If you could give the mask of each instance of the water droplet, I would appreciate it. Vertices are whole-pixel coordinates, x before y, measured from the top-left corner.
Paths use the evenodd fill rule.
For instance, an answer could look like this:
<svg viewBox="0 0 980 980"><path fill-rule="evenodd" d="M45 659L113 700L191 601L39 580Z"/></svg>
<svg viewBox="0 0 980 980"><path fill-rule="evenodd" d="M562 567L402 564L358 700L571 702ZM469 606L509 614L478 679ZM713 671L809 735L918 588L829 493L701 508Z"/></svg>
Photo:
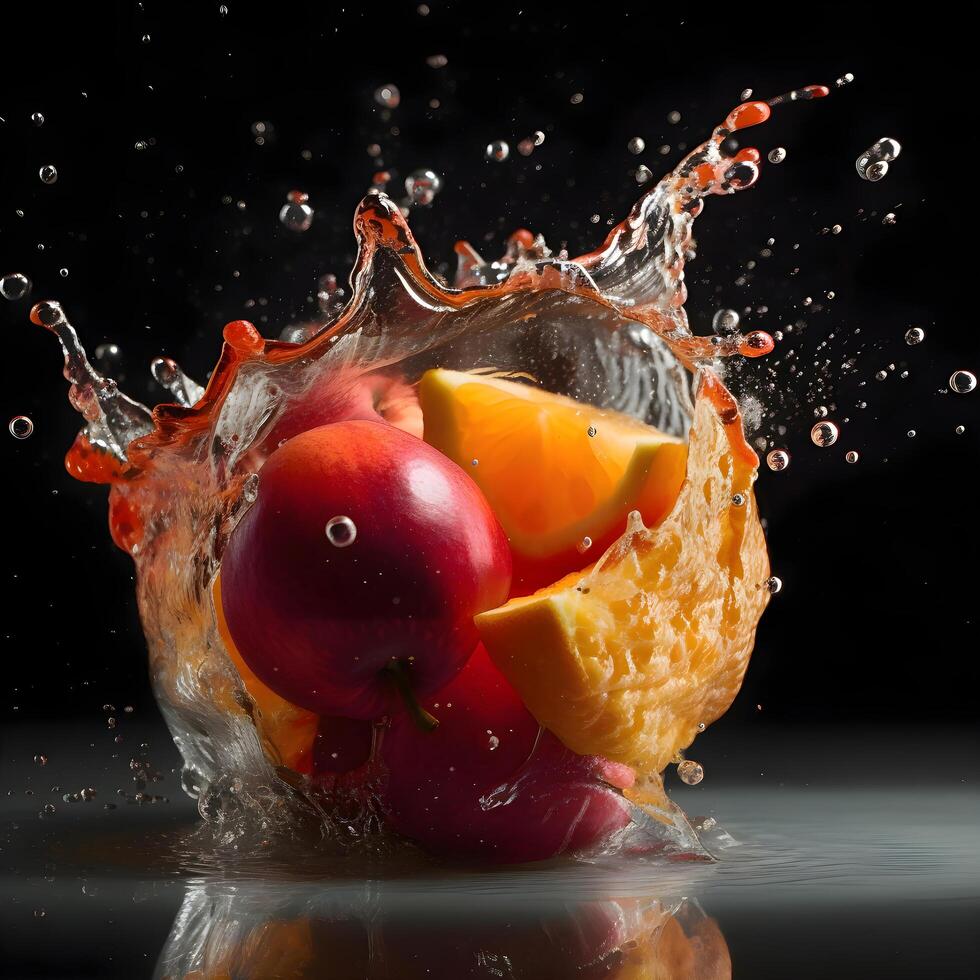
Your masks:
<svg viewBox="0 0 980 980"><path fill-rule="evenodd" d="M546 137L544 132L540 130L536 130L533 135L533 139L536 146L541 146L545 141Z"/></svg>
<svg viewBox="0 0 980 980"><path fill-rule="evenodd" d="M750 88L746 88L741 91L740 97L741 101L747 100L752 97L753 90Z"/></svg>
<svg viewBox="0 0 980 980"><path fill-rule="evenodd" d="M374 96L375 100L378 104L390 109L396 108L400 102L400 90L393 84L389 83L378 87L375 91Z"/></svg>
<svg viewBox="0 0 980 980"><path fill-rule="evenodd" d="M144 34L141 39L143 44L149 44L151 41L151 35L148 33Z"/></svg>
<svg viewBox="0 0 980 980"><path fill-rule="evenodd" d="M769 162L773 164L780 164L786 159L787 151L782 147L776 147L769 152L768 157Z"/></svg>
<svg viewBox="0 0 980 980"><path fill-rule="evenodd" d="M851 84L854 80L854 74L848 72L836 79L835 84L836 88L841 88Z"/></svg>
<svg viewBox="0 0 980 980"><path fill-rule="evenodd" d="M960 435L964 434L966 430L964 425L957 425L954 431L956 435Z"/></svg>
<svg viewBox="0 0 980 980"><path fill-rule="evenodd" d="M218 10L219 16L223 17L227 16L229 12L229 8L226 4L222 4L218 6Z"/></svg>
<svg viewBox="0 0 980 980"><path fill-rule="evenodd" d="M487 144L485 151L486 159L498 162L502 162L508 158L510 151L509 145L506 141L498 140Z"/></svg>
<svg viewBox="0 0 980 980"><path fill-rule="evenodd" d="M0 278L0 294L6 299L10 301L14 301L24 298L30 291L32 285L30 279L22 273L9 273Z"/></svg>
<svg viewBox="0 0 980 980"><path fill-rule="evenodd" d="M34 430L34 423L28 416L19 415L11 419L8 426L9 431L14 438L21 440L25 440L31 436Z"/></svg>
<svg viewBox="0 0 980 980"><path fill-rule="evenodd" d="M590 438L594 438L597 434L597 429L594 425L590 425L587 430L587 434Z"/></svg>
<svg viewBox="0 0 980 980"><path fill-rule="evenodd" d="M593 542L589 536L584 536L580 542L576 546L579 553L583 554L591 548Z"/></svg>
<svg viewBox="0 0 980 980"><path fill-rule="evenodd" d="M746 502L746 496L742 493L734 493L731 498L731 502L733 506L740 507L744 506Z"/></svg>
<svg viewBox="0 0 980 980"><path fill-rule="evenodd" d="M442 178L431 169L424 168L412 172L405 180L405 190L413 204L423 206L431 205L435 197L442 188Z"/></svg>
<svg viewBox="0 0 980 980"><path fill-rule="evenodd" d="M93 788L89 787L81 790L79 795L83 801L88 802L95 798L97 795L97 791Z"/></svg>
<svg viewBox="0 0 980 980"><path fill-rule="evenodd" d="M712 322L712 328L715 333L719 335L732 335L738 331L740 319L738 314L735 310L729 309L719 309L714 315Z"/></svg>
<svg viewBox="0 0 980 980"><path fill-rule="evenodd" d="M652 171L646 166L641 164L635 172L634 177L638 184L642 184L648 182L653 176Z"/></svg>
<svg viewBox="0 0 980 980"><path fill-rule="evenodd" d="M471 461L471 466L475 467L479 465L479 459L474 457Z"/></svg>
<svg viewBox="0 0 980 980"><path fill-rule="evenodd" d="M42 166L39 170L39 176L41 181L46 184L50 185L56 182L58 178L58 173L56 167L50 163Z"/></svg>
<svg viewBox="0 0 980 980"><path fill-rule="evenodd" d="M769 452L766 457L769 468L776 472L784 470L790 465L791 458L789 453L785 450L781 449L774 449Z"/></svg>
<svg viewBox="0 0 980 980"><path fill-rule="evenodd" d="M825 418L830 414L826 406L821 405L814 408L814 415L818 418Z"/></svg>
<svg viewBox="0 0 980 980"><path fill-rule="evenodd" d="M581 93L574 93L570 98L570 104L577 105L582 103L584 99L584 95Z"/></svg>
<svg viewBox="0 0 980 980"><path fill-rule="evenodd" d="M43 813L47 815L52 815L56 812L56 808L53 804L49 803L44 805L43 809Z"/></svg>
<svg viewBox="0 0 980 980"><path fill-rule="evenodd" d="M495 735L491 734L488 740L488 746L490 751L493 751L497 749L500 743L500 739Z"/></svg>
<svg viewBox="0 0 980 980"><path fill-rule="evenodd" d="M331 544L339 548L344 548L353 544L357 534L357 529L353 520L346 516L341 515L330 518L325 527L326 537Z"/></svg>
<svg viewBox="0 0 980 980"><path fill-rule="evenodd" d="M839 224L834 224L831 229L831 233L834 235L839 235L842 231L842 226Z"/></svg>
<svg viewBox="0 0 980 980"><path fill-rule="evenodd" d="M822 448L826 448L832 445L837 441L839 434L839 430L835 423L827 421L823 421L814 425L811 430L811 439L814 444Z"/></svg>
<svg viewBox="0 0 980 980"><path fill-rule="evenodd" d="M889 162L897 158L901 152L901 146L895 139L884 137L879 140L857 158L855 166L859 176L866 180L875 181L882 179L887 173L889 168Z"/></svg>
<svg viewBox="0 0 980 980"><path fill-rule="evenodd" d="M780 592L783 586L782 580L776 576L770 576L765 583L765 587L770 594L776 594Z"/></svg>
<svg viewBox="0 0 980 980"><path fill-rule="evenodd" d="M859 459L859 452L852 450L845 453L845 459L847 463L852 464L857 463Z"/></svg>
<svg viewBox="0 0 980 980"><path fill-rule="evenodd" d="M685 760L677 766L677 772L680 779L687 785L697 785L704 779L704 771L702 766L693 760Z"/></svg>
<svg viewBox="0 0 980 980"><path fill-rule="evenodd" d="M637 155L643 153L646 147L645 141L640 136L635 136L629 140L627 147L630 153Z"/></svg>
<svg viewBox="0 0 980 980"><path fill-rule="evenodd" d="M669 124L676 124L680 121L682 117L680 112L676 110L671 110L667 115L667 120Z"/></svg>
<svg viewBox="0 0 980 980"><path fill-rule="evenodd" d="M879 381L883 381L887 379L888 373L884 370L878 370L875 375L875 379Z"/></svg>
<svg viewBox="0 0 980 980"><path fill-rule="evenodd" d="M917 433L915 429L910 429L907 433L908 438L915 438Z"/></svg>
<svg viewBox="0 0 980 980"><path fill-rule="evenodd" d="M35 126L39 127L44 126L45 118L41 112L35 112L31 114L31 119Z"/></svg>
<svg viewBox="0 0 980 980"><path fill-rule="evenodd" d="M977 382L976 376L972 372L964 370L956 370L950 377L949 382L949 386L952 391L962 394L970 393L975 389Z"/></svg>
<svg viewBox="0 0 980 980"><path fill-rule="evenodd" d="M918 327L913 327L906 332L905 337L906 343L911 346L918 344L923 341L925 337L925 333L923 329Z"/></svg>
<svg viewBox="0 0 980 980"><path fill-rule="evenodd" d="M291 191L287 196L287 202L281 209L279 213L279 220L288 229L295 232L304 232L309 229L313 221L314 215L313 209L308 203L308 196L300 191Z"/></svg>
<svg viewBox="0 0 980 980"><path fill-rule="evenodd" d="M249 503L253 503L257 499L260 479L258 473L252 473L243 481L242 488L242 497Z"/></svg>
<svg viewBox="0 0 980 980"><path fill-rule="evenodd" d="M36 754L34 757L34 763L42 767L47 765L48 760L46 756L42 754Z"/></svg>
<svg viewBox="0 0 980 980"><path fill-rule="evenodd" d="M426 64L430 67L435 69L444 68L448 63L448 57L443 54L437 54L426 57Z"/></svg>
<svg viewBox="0 0 980 980"><path fill-rule="evenodd" d="M882 224L888 226L894 226L897 222L897 216L892 212L888 212L883 216L882 220Z"/></svg>
<svg viewBox="0 0 980 980"><path fill-rule="evenodd" d="M525 138L520 141L517 146L518 152L523 156L527 157L531 155L535 148L535 144L533 138Z"/></svg>

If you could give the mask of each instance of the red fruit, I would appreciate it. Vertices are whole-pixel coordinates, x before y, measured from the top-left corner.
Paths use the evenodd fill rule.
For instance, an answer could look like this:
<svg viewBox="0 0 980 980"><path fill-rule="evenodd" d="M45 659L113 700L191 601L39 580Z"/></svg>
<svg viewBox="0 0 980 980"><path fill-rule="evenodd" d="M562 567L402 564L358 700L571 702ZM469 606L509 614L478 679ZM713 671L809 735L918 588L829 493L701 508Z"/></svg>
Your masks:
<svg viewBox="0 0 980 980"><path fill-rule="evenodd" d="M473 616L506 600L512 564L506 538L481 491L458 466L421 440L383 422L345 421L305 431L272 453L261 470L258 497L230 537L221 568L221 598L229 632L244 661L269 688L290 702L318 713L371 720L391 711L396 703L392 666L398 667L417 693L425 696L446 684L465 662L477 642Z"/></svg>
<svg viewBox="0 0 980 980"><path fill-rule="evenodd" d="M512 863L545 859L595 845L630 823L626 801L607 784L630 785L633 771L597 758L580 756L565 747L554 735L540 727L480 645L455 679L423 705L441 720L438 730L421 731L403 714L393 718L382 742L381 756L389 772L385 802L391 827L436 854Z"/></svg>

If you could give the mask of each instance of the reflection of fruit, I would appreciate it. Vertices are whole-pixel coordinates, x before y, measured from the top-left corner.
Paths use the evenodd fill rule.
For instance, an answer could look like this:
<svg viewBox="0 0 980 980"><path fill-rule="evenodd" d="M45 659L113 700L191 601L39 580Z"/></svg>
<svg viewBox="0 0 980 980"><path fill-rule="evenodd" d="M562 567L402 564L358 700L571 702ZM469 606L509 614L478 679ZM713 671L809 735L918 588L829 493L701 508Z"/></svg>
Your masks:
<svg viewBox="0 0 980 980"><path fill-rule="evenodd" d="M258 497L230 536L222 563L221 594L228 628L244 660L261 680L288 701L318 713L369 719L386 714L395 703L392 666L398 666L421 696L440 688L460 669L477 641L472 616L505 600L510 582L510 554L504 534L478 487L453 463L421 440L385 423L349 420L305 431L272 453L261 470Z"/></svg>
<svg viewBox="0 0 980 980"><path fill-rule="evenodd" d="M600 780L625 786L633 776L625 767L573 754L549 732L542 731L514 690L493 665L483 648L479 646L458 676L424 704L441 719L439 729L422 733L404 714L393 719L382 743L381 756L389 771L386 798L391 826L435 854L507 862L540 860L594 845L630 822L624 799Z"/></svg>
<svg viewBox="0 0 980 980"><path fill-rule="evenodd" d="M318 716L285 700L265 685L246 664L231 638L222 610L220 574L214 584L212 591L219 633L227 651L242 680L245 688L253 703L252 716L261 737L273 750L270 754L274 760L298 772L307 773L311 772L314 739L320 720Z"/></svg>
<svg viewBox="0 0 980 980"><path fill-rule="evenodd" d="M688 477L674 510L658 528L647 530L635 515L626 533L592 568L476 618L481 636L495 662L517 689L536 718L576 752L601 755L636 767L646 774L658 772L694 739L700 725L712 722L727 709L739 689L754 640L755 628L767 601L768 559L751 488L754 470L743 457L732 452L723 424L705 398L698 398Z"/></svg>
<svg viewBox="0 0 980 980"><path fill-rule="evenodd" d="M527 384L445 370L428 371L419 386L426 440L458 463L479 483L508 535L514 556L514 593L525 594L587 564L581 553L586 536L592 541L587 553L596 557L624 531L628 512L638 509L649 527L658 523L672 507L684 477L687 447L682 442L622 413L598 409Z"/></svg>

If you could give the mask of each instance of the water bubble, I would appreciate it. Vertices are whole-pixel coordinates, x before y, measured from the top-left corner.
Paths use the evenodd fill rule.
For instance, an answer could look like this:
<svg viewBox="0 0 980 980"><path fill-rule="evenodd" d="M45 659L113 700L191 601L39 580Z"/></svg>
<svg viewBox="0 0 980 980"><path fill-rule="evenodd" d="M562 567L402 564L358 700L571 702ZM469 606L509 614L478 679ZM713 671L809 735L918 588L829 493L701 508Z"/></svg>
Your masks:
<svg viewBox="0 0 980 980"><path fill-rule="evenodd" d="M719 335L732 335L738 331L740 319L738 314L735 310L729 309L720 309L714 315L712 322L712 328L715 333Z"/></svg>
<svg viewBox="0 0 980 980"><path fill-rule="evenodd" d="M591 537L587 536L584 536L576 547L579 553L583 554L591 548L593 543Z"/></svg>
<svg viewBox="0 0 980 980"><path fill-rule="evenodd" d="M845 461L850 464L857 463L860 457L858 451L850 450L845 455Z"/></svg>
<svg viewBox="0 0 980 980"><path fill-rule="evenodd" d="M765 580L765 587L770 594L776 594L780 592L783 586L782 580L776 576L771 576Z"/></svg>
<svg viewBox="0 0 980 980"><path fill-rule="evenodd" d="M787 152L784 147L778 147L771 150L768 154L768 159L771 164L779 164L786 160Z"/></svg>
<svg viewBox="0 0 980 980"><path fill-rule="evenodd" d="M706 729L706 724L702 722L699 722L697 726L697 731L700 733L705 731Z"/></svg>
<svg viewBox="0 0 980 980"><path fill-rule="evenodd" d="M856 169L860 177L865 180L874 181L882 179L888 172L890 162L897 158L901 152L901 145L895 140L884 136L860 155L855 162Z"/></svg>
<svg viewBox="0 0 980 980"><path fill-rule="evenodd" d="M313 208L308 204L308 197L305 193L298 191L291 191L287 196L287 203L282 206L279 213L279 220L288 229L295 232L303 232L309 229L313 221L314 214Z"/></svg>
<svg viewBox="0 0 980 980"><path fill-rule="evenodd" d="M731 500L732 505L737 507L741 507L745 505L746 501L746 497L743 493L737 492L732 495Z"/></svg>
<svg viewBox="0 0 980 980"><path fill-rule="evenodd" d="M590 438L594 438L597 434L597 429L594 425L590 425L587 430L587 434Z"/></svg>
<svg viewBox="0 0 980 980"><path fill-rule="evenodd" d="M400 90L393 84L389 83L378 87L375 91L374 96L375 100L378 104L391 109L396 108L400 102Z"/></svg>
<svg viewBox="0 0 980 980"><path fill-rule="evenodd" d="M683 782L688 785L697 785L704 779L704 771L702 766L693 760L685 760L678 765L677 770L678 775Z"/></svg>
<svg viewBox="0 0 980 980"><path fill-rule="evenodd" d="M950 377L949 382L949 386L952 391L962 394L970 393L975 389L977 382L976 376L972 372L965 370L956 370Z"/></svg>
<svg viewBox="0 0 980 980"><path fill-rule="evenodd" d="M30 437L34 430L34 422L27 416L20 415L12 418L9 423L8 430L13 437L19 440L24 440Z"/></svg>
<svg viewBox="0 0 980 980"><path fill-rule="evenodd" d="M357 534L357 529L353 520L347 516L340 515L332 518L326 523L325 529L326 537L331 544L339 548L344 548L353 544Z"/></svg>
<svg viewBox="0 0 980 980"><path fill-rule="evenodd" d="M257 473L252 473L242 482L242 495L247 503L254 503L258 496L260 478Z"/></svg>
<svg viewBox="0 0 980 980"><path fill-rule="evenodd" d="M839 434L839 429L835 423L827 421L823 421L814 425L811 430L811 439L814 444L822 448L826 448L832 445L837 441Z"/></svg>
<svg viewBox="0 0 980 980"><path fill-rule="evenodd" d="M479 465L479 460L478 458L474 458L472 459L471 460L471 466L475 467Z"/></svg>
<svg viewBox="0 0 980 980"><path fill-rule="evenodd" d="M631 154L638 155L645 151L646 146L645 142L640 136L635 136L628 141L627 148Z"/></svg>
<svg viewBox="0 0 980 980"><path fill-rule="evenodd" d="M504 162L509 156L510 150L509 145L506 141L498 140L487 144L485 151L486 159L498 162Z"/></svg>
<svg viewBox="0 0 980 980"><path fill-rule="evenodd" d="M442 178L431 169L424 168L412 172L405 180L405 190L414 205L426 206L431 205L435 197L442 188Z"/></svg>
<svg viewBox="0 0 980 980"><path fill-rule="evenodd" d="M767 454L767 463L770 469L776 472L784 470L790 465L791 458L789 453L785 450L781 449L774 449Z"/></svg>
<svg viewBox="0 0 980 980"><path fill-rule="evenodd" d="M882 224L887 226L891 226L897 224L897 218L894 212L888 212L883 216L882 220Z"/></svg>
<svg viewBox="0 0 980 980"><path fill-rule="evenodd" d="M923 329L918 327L913 327L908 330L905 335L905 340L908 345L912 346L921 343L925 337L925 333Z"/></svg>
<svg viewBox="0 0 980 980"><path fill-rule="evenodd" d="M39 170L39 176L41 181L46 184L50 185L56 182L58 178L58 173L56 167L50 163L42 166Z"/></svg>
<svg viewBox="0 0 980 980"><path fill-rule="evenodd" d="M35 112L31 114L31 119L35 126L39 127L44 126L45 118L41 112Z"/></svg>
<svg viewBox="0 0 980 980"><path fill-rule="evenodd" d="M21 273L9 273L0 278L0 294L6 299L10 301L15 301L23 298L29 293L32 284L29 278L25 275Z"/></svg>

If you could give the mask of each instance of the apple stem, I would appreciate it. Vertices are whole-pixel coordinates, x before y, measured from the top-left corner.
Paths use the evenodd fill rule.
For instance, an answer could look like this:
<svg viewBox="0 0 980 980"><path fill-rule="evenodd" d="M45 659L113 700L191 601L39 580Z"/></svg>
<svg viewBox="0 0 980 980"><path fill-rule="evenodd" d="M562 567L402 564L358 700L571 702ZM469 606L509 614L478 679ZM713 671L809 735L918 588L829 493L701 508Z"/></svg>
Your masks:
<svg viewBox="0 0 980 980"><path fill-rule="evenodd" d="M423 731L434 731L439 725L439 721L422 707L412 689L405 661L397 658L392 658L384 669L389 675L394 685L416 725Z"/></svg>

